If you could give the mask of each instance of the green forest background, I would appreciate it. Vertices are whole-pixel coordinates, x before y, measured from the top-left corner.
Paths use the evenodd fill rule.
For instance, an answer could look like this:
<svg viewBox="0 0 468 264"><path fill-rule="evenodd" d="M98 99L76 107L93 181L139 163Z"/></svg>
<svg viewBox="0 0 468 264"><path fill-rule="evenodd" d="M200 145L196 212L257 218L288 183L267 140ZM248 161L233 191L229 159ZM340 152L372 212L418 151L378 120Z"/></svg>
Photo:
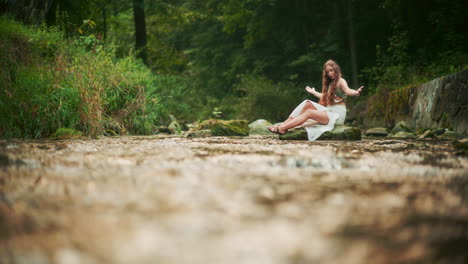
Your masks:
<svg viewBox="0 0 468 264"><path fill-rule="evenodd" d="M303 89L305 85L320 87L322 66L326 60L333 59L341 65L344 77L353 88L364 85L364 98L350 100L348 106L373 94L421 83L466 68L468 58L466 20L468 2L460 0L344 0L328 1L306 0L32 0L0 0L0 138L47 138L59 128L73 128L89 136L124 134L153 134L160 125L168 125L171 114L182 122L187 123L213 118L255 120L261 118L276 122L286 118L293 107L302 99L309 98Z"/></svg>

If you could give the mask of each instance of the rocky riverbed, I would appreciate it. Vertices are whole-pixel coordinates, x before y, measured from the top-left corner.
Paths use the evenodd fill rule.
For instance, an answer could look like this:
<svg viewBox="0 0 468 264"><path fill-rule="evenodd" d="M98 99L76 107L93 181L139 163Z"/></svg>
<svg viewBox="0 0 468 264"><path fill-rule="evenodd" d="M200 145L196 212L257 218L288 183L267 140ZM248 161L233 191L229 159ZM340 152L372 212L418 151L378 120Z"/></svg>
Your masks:
<svg viewBox="0 0 468 264"><path fill-rule="evenodd" d="M287 141L264 137L215 137L190 139L172 136L106 137L98 140L68 140L50 141L18 140L0 141L0 263L67 263L166 263L170 264L201 263L251 264L346 263L465 263L468 259L468 158L458 155L451 142L430 140L365 139L361 141Z"/></svg>

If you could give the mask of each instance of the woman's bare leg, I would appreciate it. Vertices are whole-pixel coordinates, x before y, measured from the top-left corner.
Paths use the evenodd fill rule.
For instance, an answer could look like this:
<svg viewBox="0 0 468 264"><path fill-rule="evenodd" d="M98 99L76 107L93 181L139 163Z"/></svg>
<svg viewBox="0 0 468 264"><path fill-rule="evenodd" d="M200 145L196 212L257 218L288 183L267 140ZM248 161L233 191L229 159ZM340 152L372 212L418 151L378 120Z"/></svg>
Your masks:
<svg viewBox="0 0 468 264"><path fill-rule="evenodd" d="M309 119L311 119L315 120L321 124L328 124L329 120L328 115L325 111L321 111L309 109L307 109L301 114L295 118L284 123L278 126L278 132L283 133L287 131L288 129L301 125Z"/></svg>
<svg viewBox="0 0 468 264"><path fill-rule="evenodd" d="M300 114L304 113L307 109L317 110L317 108L309 101L307 101Z"/></svg>
<svg viewBox="0 0 468 264"><path fill-rule="evenodd" d="M306 102L300 113L301 114L302 114L308 109L317 110L317 109L310 101L306 101ZM294 119L294 117L290 116L289 116L287 120L283 121L281 124L275 125L278 126L284 124Z"/></svg>

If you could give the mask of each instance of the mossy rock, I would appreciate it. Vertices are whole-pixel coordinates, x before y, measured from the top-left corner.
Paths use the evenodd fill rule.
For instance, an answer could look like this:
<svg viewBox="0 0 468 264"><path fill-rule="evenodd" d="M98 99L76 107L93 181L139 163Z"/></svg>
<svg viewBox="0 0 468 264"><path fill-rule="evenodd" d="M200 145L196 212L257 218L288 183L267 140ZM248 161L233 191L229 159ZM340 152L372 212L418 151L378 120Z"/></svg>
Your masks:
<svg viewBox="0 0 468 264"><path fill-rule="evenodd" d="M249 136L249 131L248 124L247 120L223 120L212 119L201 122L196 130L202 130L207 129L211 130L212 136Z"/></svg>
<svg viewBox="0 0 468 264"><path fill-rule="evenodd" d="M356 127L350 127L342 125L336 125L333 129L322 134L317 140L361 140L361 130ZM285 134L280 136L280 140L308 140L307 132L303 127L298 129L291 130Z"/></svg>
<svg viewBox="0 0 468 264"><path fill-rule="evenodd" d="M198 138L211 137L212 135L211 130L207 129L203 129L205 130L197 130L188 132L187 137L190 138Z"/></svg>
<svg viewBox="0 0 468 264"><path fill-rule="evenodd" d="M461 139L453 142L455 148L459 150L461 150L468 151L468 138L463 138L465 139Z"/></svg>
<svg viewBox="0 0 468 264"><path fill-rule="evenodd" d="M356 127L352 127L341 125L337 125L330 131L328 131L322 134L318 139L319 140L361 140L361 131L360 129Z"/></svg>
<svg viewBox="0 0 468 264"><path fill-rule="evenodd" d="M417 137L416 134L410 132L400 131L398 132L391 136L391 137L395 138L408 139L413 139Z"/></svg>
<svg viewBox="0 0 468 264"><path fill-rule="evenodd" d="M59 129L48 138L51 139L60 140L65 139L75 139L84 138L82 132L71 128L59 128Z"/></svg>
<svg viewBox="0 0 468 264"><path fill-rule="evenodd" d="M161 126L158 127L156 131L157 134L170 134L173 132L166 126L161 125Z"/></svg>
<svg viewBox="0 0 468 264"><path fill-rule="evenodd" d="M279 139L282 140L308 140L308 138L307 131L303 128L296 128L298 129L293 129L289 130L286 134L282 135L279 136Z"/></svg>
<svg viewBox="0 0 468 264"><path fill-rule="evenodd" d="M463 139L464 137L464 136L453 131L447 130L442 134L437 137L438 139L447 140L456 140Z"/></svg>
<svg viewBox="0 0 468 264"><path fill-rule="evenodd" d="M270 123L270 122L264 119L260 119L258 120L257 120L248 125L249 127L249 135L268 135L268 136L272 135L272 133L266 129L273 124Z"/></svg>
<svg viewBox="0 0 468 264"><path fill-rule="evenodd" d="M108 129L106 130L104 130L104 136L108 136L109 137L114 136L118 136L118 135L114 130Z"/></svg>
<svg viewBox="0 0 468 264"><path fill-rule="evenodd" d="M182 128L178 121L174 120L176 121L173 121L169 124L168 129L170 130L171 134L180 134L182 130Z"/></svg>
<svg viewBox="0 0 468 264"><path fill-rule="evenodd" d="M400 121L400 122L395 125L395 126L391 131L392 134L397 134L399 132L411 132L411 131L408 127L405 121Z"/></svg>
<svg viewBox="0 0 468 264"><path fill-rule="evenodd" d="M468 156L468 138L464 138L453 142L454 147L457 152L458 155Z"/></svg>
<svg viewBox="0 0 468 264"><path fill-rule="evenodd" d="M420 139L424 139L433 138L434 136L433 132L431 130L427 130L421 134L418 138Z"/></svg>
<svg viewBox="0 0 468 264"><path fill-rule="evenodd" d="M375 127L377 128L372 128L368 129L365 133L366 136L383 137L387 136L388 134L388 130L386 128L382 127Z"/></svg>
<svg viewBox="0 0 468 264"><path fill-rule="evenodd" d="M433 131L433 135L438 136L444 134L446 131L446 129L442 128L438 128L440 129L436 129Z"/></svg>

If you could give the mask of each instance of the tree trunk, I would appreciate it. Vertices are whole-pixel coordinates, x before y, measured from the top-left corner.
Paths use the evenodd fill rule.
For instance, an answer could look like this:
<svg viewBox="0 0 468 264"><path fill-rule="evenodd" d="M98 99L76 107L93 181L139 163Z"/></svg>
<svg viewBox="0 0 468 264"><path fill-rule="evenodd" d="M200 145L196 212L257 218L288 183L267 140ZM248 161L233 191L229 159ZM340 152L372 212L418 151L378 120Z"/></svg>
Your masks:
<svg viewBox="0 0 468 264"><path fill-rule="evenodd" d="M146 28L144 8L144 0L133 0L134 21L135 23L135 31L136 45L135 45L137 52L137 56L142 59L145 64L147 64L146 51L146 41L147 43Z"/></svg>
<svg viewBox="0 0 468 264"><path fill-rule="evenodd" d="M348 37L351 57L352 79L352 84L354 89L357 89L359 84L358 77L358 76L357 53L355 43L355 38L354 27L352 11L352 0L346 0L346 4L348 27Z"/></svg>
<svg viewBox="0 0 468 264"><path fill-rule="evenodd" d="M58 1L56 0L49 0L45 2L47 2L46 9L46 22L48 26L52 26L56 24L57 21L56 17L58 5Z"/></svg>
<svg viewBox="0 0 468 264"><path fill-rule="evenodd" d="M107 11L105 3L102 7L102 11L103 27L103 40L105 41L107 37Z"/></svg>

